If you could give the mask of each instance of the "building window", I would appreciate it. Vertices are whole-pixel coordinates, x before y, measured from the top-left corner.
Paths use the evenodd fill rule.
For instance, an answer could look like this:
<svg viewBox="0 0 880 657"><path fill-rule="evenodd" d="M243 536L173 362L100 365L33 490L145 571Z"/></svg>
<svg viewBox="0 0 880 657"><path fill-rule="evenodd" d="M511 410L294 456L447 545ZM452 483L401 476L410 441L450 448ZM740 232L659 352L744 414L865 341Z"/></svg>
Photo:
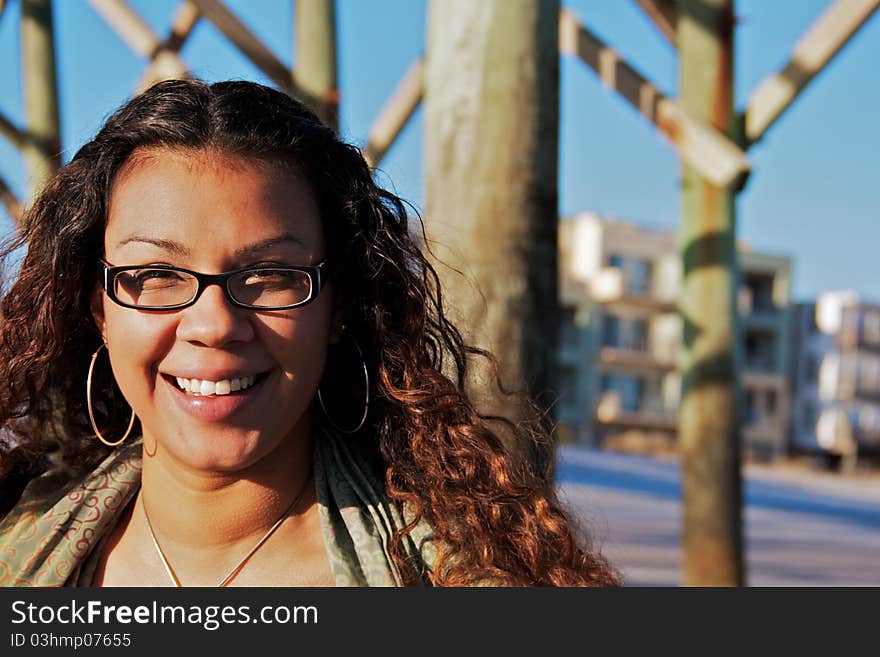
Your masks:
<svg viewBox="0 0 880 657"><path fill-rule="evenodd" d="M576 368L572 367L562 367L561 372L562 377L561 385L560 404L567 409L571 409L578 403L578 372Z"/></svg>
<svg viewBox="0 0 880 657"><path fill-rule="evenodd" d="M747 390L745 397L745 407L744 411L746 424L754 424L757 418L756 409L756 394L754 390Z"/></svg>
<svg viewBox="0 0 880 657"><path fill-rule="evenodd" d="M807 355L806 361L805 378L808 383L816 383L819 377L820 359L819 354L811 353Z"/></svg>
<svg viewBox="0 0 880 657"><path fill-rule="evenodd" d="M624 268L624 260L623 256L616 254L610 254L607 258L607 266L622 269Z"/></svg>
<svg viewBox="0 0 880 657"><path fill-rule="evenodd" d="M637 351L648 351L648 332L649 328L647 319L640 318L621 317L605 314L602 321L602 346Z"/></svg>
<svg viewBox="0 0 880 657"><path fill-rule="evenodd" d="M816 430L817 416L817 408L815 402L811 400L806 400L803 404L803 409L801 421L804 431L809 432L813 432Z"/></svg>
<svg viewBox="0 0 880 657"><path fill-rule="evenodd" d="M613 315L605 314L602 318L602 346L607 347L618 347L620 340L619 318Z"/></svg>
<svg viewBox="0 0 880 657"><path fill-rule="evenodd" d="M809 335L814 335L818 333L819 329L816 316L817 308L815 304L810 304L812 305L807 306L808 312L808 323L807 330Z"/></svg>
<svg viewBox="0 0 880 657"><path fill-rule="evenodd" d="M873 346L880 345L880 311L876 310L870 310L865 312L864 319L864 339L866 343Z"/></svg>
<svg viewBox="0 0 880 657"><path fill-rule="evenodd" d="M618 254L610 254L606 260L607 266L619 269L623 274L627 292L631 294L641 295L650 294L652 286L653 263L649 260L641 258L627 258Z"/></svg>
<svg viewBox="0 0 880 657"><path fill-rule="evenodd" d="M642 259L635 259L630 264L629 270L627 273L627 288L630 293L637 294L649 294L651 290L652 268L652 262Z"/></svg>
<svg viewBox="0 0 880 657"><path fill-rule="evenodd" d="M773 371L775 358L775 336L771 331L748 331L745 337L745 363L747 369L758 371Z"/></svg>
<svg viewBox="0 0 880 657"><path fill-rule="evenodd" d="M620 409L626 412L637 412L642 410L646 387L646 383L643 378L631 375L615 373L603 373L600 381L601 393L615 393L620 402Z"/></svg>
<svg viewBox="0 0 880 657"><path fill-rule="evenodd" d="M742 277L742 284L748 291L748 296L751 301L751 312L774 310L775 306L773 298L773 294L774 278L773 274L761 273L745 273Z"/></svg>
<svg viewBox="0 0 880 657"><path fill-rule="evenodd" d="M768 417L772 417L776 415L777 409L777 391L772 389L767 391L766 398L766 414Z"/></svg>
<svg viewBox="0 0 880 657"><path fill-rule="evenodd" d="M858 374L858 387L859 391L869 395L875 393L878 388L878 379L880 379L880 362L877 357L871 354L863 353L857 362Z"/></svg>
<svg viewBox="0 0 880 657"><path fill-rule="evenodd" d="M573 349L577 347L580 341L581 331L575 322L576 308L572 307L562 307L562 320L560 336L561 348Z"/></svg>

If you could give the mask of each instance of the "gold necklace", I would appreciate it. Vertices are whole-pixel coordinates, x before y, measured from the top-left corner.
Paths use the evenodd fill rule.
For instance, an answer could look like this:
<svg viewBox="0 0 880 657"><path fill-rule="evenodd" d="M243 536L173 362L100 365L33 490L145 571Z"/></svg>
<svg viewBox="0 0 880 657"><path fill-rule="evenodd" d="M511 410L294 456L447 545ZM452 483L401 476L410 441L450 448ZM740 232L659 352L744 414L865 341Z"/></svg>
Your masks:
<svg viewBox="0 0 880 657"><path fill-rule="evenodd" d="M294 510L303 497L312 478L310 474L299 493L289 506L270 528L254 546L229 572L217 585L217 587L226 587L231 580L240 572L253 555L269 538L280 526L285 518ZM153 544L162 562L168 576L176 587L183 586L159 544L151 524L141 493L141 506Z"/></svg>

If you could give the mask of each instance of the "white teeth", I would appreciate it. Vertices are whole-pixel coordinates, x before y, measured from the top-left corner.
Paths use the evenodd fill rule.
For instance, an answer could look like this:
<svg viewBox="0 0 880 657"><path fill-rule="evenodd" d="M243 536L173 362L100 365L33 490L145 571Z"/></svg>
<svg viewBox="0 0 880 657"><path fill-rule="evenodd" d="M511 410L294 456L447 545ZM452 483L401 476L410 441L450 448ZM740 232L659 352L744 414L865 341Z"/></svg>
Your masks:
<svg viewBox="0 0 880 657"><path fill-rule="evenodd" d="M188 379L181 377L176 377L178 387L190 394L203 396L220 395L227 395L231 392L246 389L255 383L256 377L257 376L253 375L215 381L194 379Z"/></svg>

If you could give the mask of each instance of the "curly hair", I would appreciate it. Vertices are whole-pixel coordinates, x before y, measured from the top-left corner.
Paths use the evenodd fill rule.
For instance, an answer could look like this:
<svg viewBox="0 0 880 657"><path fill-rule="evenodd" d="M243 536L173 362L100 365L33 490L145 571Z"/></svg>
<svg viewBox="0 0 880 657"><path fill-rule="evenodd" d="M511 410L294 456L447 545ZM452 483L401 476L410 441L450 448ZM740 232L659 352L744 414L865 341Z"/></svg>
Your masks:
<svg viewBox="0 0 880 657"><path fill-rule="evenodd" d="M114 178L134 154L160 149L213 152L291 167L304 176L315 193L326 239L331 278L346 300L344 321L363 350L370 376L372 404L366 424L354 436L384 472L387 495L415 512L413 522L394 536L391 555L402 573L408 572L401 545L405 535L423 517L433 528L439 554L433 571L438 585L465 585L488 579L509 585L620 585L620 575L590 546L585 533L566 514L546 478L508 448L493 424L499 422L525 445L550 439L535 407L534 421L516 422L480 413L465 387L475 358L485 358L494 371L494 384L507 395L498 375L498 361L491 353L468 344L445 316L439 278L410 230L405 202L377 185L359 149L344 142L300 102L276 90L252 82L230 81L211 84L196 80L173 80L156 84L114 112L101 129L48 184L25 214L21 230L6 243L0 255L6 267L21 247L27 247L20 269L0 302L0 379L8 382L0 394L0 422L5 432L0 479L18 486L47 469L50 455L75 472L85 472L111 451L92 438L82 386L86 378L86 357L102 343L90 311ZM127 406L111 376L94 384L96 413L112 435L121 435L128 423Z"/></svg>

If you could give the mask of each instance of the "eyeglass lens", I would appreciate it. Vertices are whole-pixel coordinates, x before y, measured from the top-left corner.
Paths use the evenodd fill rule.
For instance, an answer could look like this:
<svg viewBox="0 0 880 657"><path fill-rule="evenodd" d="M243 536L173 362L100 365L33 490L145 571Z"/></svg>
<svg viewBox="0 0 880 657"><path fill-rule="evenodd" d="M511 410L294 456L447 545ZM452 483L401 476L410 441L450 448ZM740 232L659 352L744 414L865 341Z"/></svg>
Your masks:
<svg viewBox="0 0 880 657"><path fill-rule="evenodd" d="M241 271L228 279L228 292L236 302L255 307L277 307L295 305L308 299L311 292L311 279L305 271L266 268ZM119 300L130 305L144 307L170 307L185 304L194 298L198 289L198 280L189 273L174 270L152 269L120 271L115 277L114 292Z"/></svg>

